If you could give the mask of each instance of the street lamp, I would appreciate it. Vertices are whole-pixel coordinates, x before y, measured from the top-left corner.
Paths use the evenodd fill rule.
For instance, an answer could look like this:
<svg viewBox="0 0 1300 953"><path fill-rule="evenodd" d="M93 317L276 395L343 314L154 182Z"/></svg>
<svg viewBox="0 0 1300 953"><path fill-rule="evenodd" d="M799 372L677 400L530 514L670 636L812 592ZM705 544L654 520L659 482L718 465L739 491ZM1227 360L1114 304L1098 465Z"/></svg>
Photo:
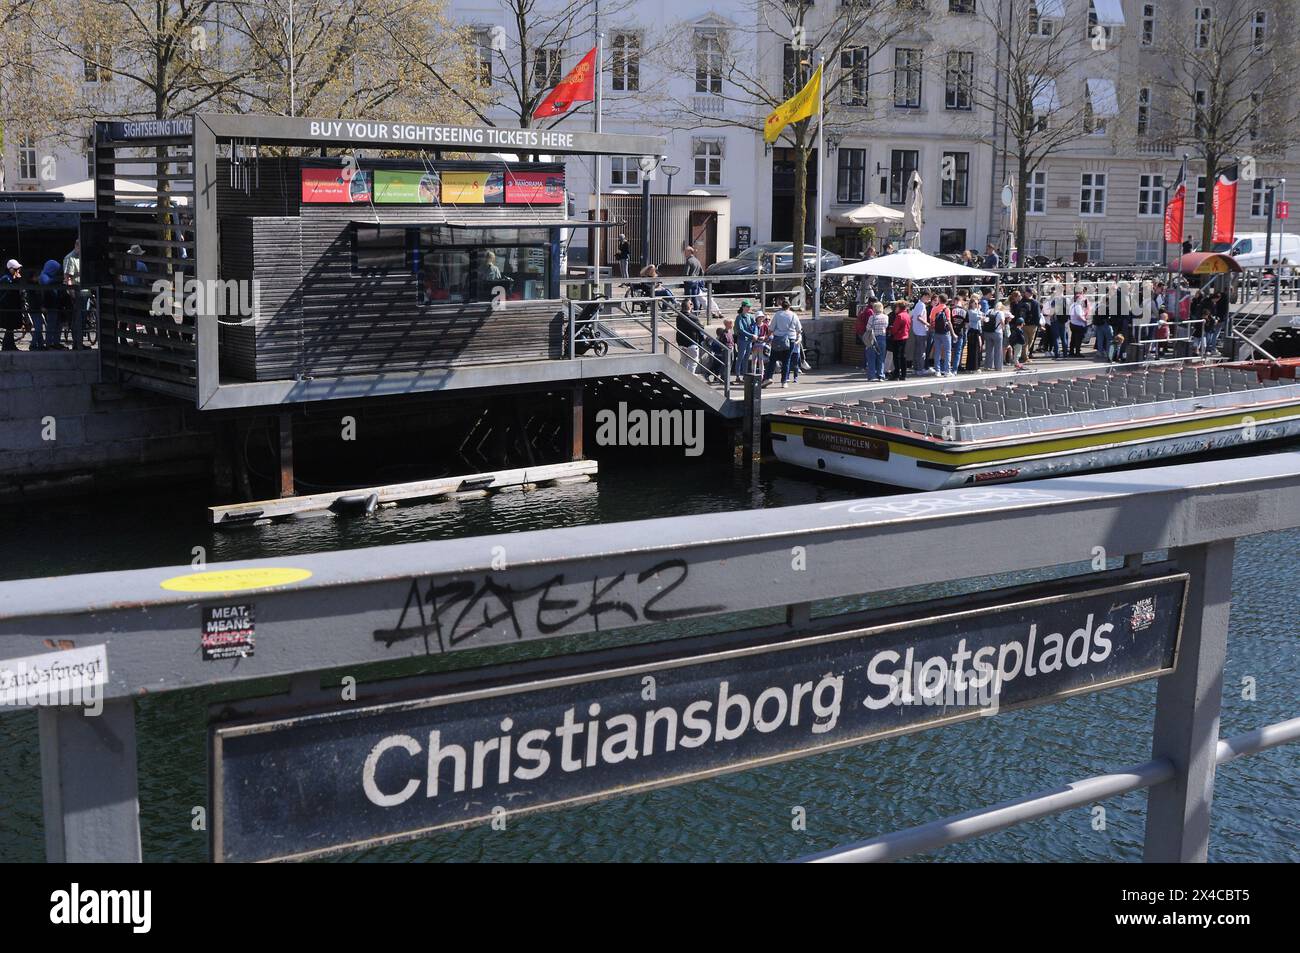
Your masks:
<svg viewBox="0 0 1300 953"><path fill-rule="evenodd" d="M680 166L668 164L664 164L660 167L667 178L667 194L672 195L672 180L675 175L679 174L681 170Z"/></svg>

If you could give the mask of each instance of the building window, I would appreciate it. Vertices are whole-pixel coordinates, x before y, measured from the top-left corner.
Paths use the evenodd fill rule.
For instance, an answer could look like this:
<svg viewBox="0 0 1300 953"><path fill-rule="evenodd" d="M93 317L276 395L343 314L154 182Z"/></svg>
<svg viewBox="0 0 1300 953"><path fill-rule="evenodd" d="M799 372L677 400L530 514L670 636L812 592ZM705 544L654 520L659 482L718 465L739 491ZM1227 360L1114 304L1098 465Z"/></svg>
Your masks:
<svg viewBox="0 0 1300 953"><path fill-rule="evenodd" d="M492 46L492 33L484 28L474 31L473 59L471 65L478 84L482 87L490 87L493 82L493 62L494 52Z"/></svg>
<svg viewBox="0 0 1300 953"><path fill-rule="evenodd" d="M1199 88L1194 91L1194 103L1192 121L1193 136L1199 139L1204 136L1204 116L1207 104L1207 94L1205 90Z"/></svg>
<svg viewBox="0 0 1300 953"><path fill-rule="evenodd" d="M941 204L945 206L967 206L969 202L969 192L970 154L966 152L943 152L941 168Z"/></svg>
<svg viewBox="0 0 1300 953"><path fill-rule="evenodd" d="M1258 139L1260 135L1260 115L1262 104L1262 93L1258 91L1251 92L1251 105L1248 117L1248 130L1249 138L1253 141Z"/></svg>
<svg viewBox="0 0 1300 953"><path fill-rule="evenodd" d="M698 186L721 186L721 166L723 155L721 141L716 139L694 139L693 144L694 170L694 184Z"/></svg>
<svg viewBox="0 0 1300 953"><path fill-rule="evenodd" d="M868 49L864 47L841 50L840 63L842 74L840 90L840 101L842 105L857 106L866 106L868 102L868 80L869 74Z"/></svg>
<svg viewBox="0 0 1300 953"><path fill-rule="evenodd" d="M800 66L801 52L796 50L792 45L786 44L783 48L783 87L784 97L788 99L792 96L802 87Z"/></svg>
<svg viewBox="0 0 1300 953"><path fill-rule="evenodd" d="M562 76L562 51L554 48L538 47L533 49L533 67L532 72L534 89L539 91L549 89L558 84Z"/></svg>
<svg viewBox="0 0 1300 953"><path fill-rule="evenodd" d="M1140 42L1142 47L1153 47L1155 40L1155 4L1144 4L1142 8L1141 29L1141 37Z"/></svg>
<svg viewBox="0 0 1300 953"><path fill-rule="evenodd" d="M1195 200L1195 215L1203 218L1206 212L1207 196L1207 177L1203 175L1197 177Z"/></svg>
<svg viewBox="0 0 1300 953"><path fill-rule="evenodd" d="M974 67L973 52L950 51L947 55L945 78L945 108L952 110L972 110L973 73Z"/></svg>
<svg viewBox="0 0 1300 953"><path fill-rule="evenodd" d="M950 13L959 14L975 14L976 6L975 0L949 0L948 7Z"/></svg>
<svg viewBox="0 0 1300 953"><path fill-rule="evenodd" d="M894 106L901 108L918 108L921 104L921 50L913 48L895 48L894 82Z"/></svg>
<svg viewBox="0 0 1300 953"><path fill-rule="evenodd" d="M1260 10L1253 13L1252 30L1252 50L1256 52L1264 52L1267 30L1267 12Z"/></svg>
<svg viewBox="0 0 1300 953"><path fill-rule="evenodd" d="M1139 264L1153 264L1159 262L1163 253L1163 244L1160 240L1140 239L1136 242L1135 262Z"/></svg>
<svg viewBox="0 0 1300 953"><path fill-rule="evenodd" d="M892 150L891 155L890 188L890 203L896 205L904 205L909 198L908 193L912 175L918 168L919 152L915 150Z"/></svg>
<svg viewBox="0 0 1300 953"><path fill-rule="evenodd" d="M1208 49L1210 45L1211 31L1211 21L1212 13L1209 7L1196 7L1194 11L1194 48L1199 49Z"/></svg>
<svg viewBox="0 0 1300 953"><path fill-rule="evenodd" d="M1163 214L1163 176L1158 174L1140 174L1139 179L1138 204L1138 216L1158 216Z"/></svg>
<svg viewBox="0 0 1300 953"><path fill-rule="evenodd" d="M866 150L858 148L839 148L838 156L837 202L842 203L861 204L865 199Z"/></svg>
<svg viewBox="0 0 1300 953"><path fill-rule="evenodd" d="M614 33L612 40L612 88L616 91L638 91L640 87L639 78L641 47L641 39L639 33L629 32Z"/></svg>
<svg viewBox="0 0 1300 953"><path fill-rule="evenodd" d="M640 185L640 174L639 157L629 156L611 156L610 161L610 186L628 186L635 187Z"/></svg>
<svg viewBox="0 0 1300 953"><path fill-rule="evenodd" d="M34 138L30 134L20 137L17 153L18 163L18 176L20 180L35 180L37 176L37 158L35 142Z"/></svg>
<svg viewBox="0 0 1300 953"><path fill-rule="evenodd" d="M1031 174L1027 186L1027 198L1026 205L1027 214L1034 215L1046 215L1047 199L1047 171L1036 171Z"/></svg>
<svg viewBox="0 0 1300 953"><path fill-rule="evenodd" d="M1055 29L1054 21L1041 15L1037 4L1034 0L1030 0L1027 9L1027 18L1028 32L1030 36L1047 37L1054 35Z"/></svg>
<svg viewBox="0 0 1300 953"><path fill-rule="evenodd" d="M113 74L111 69L112 57L112 47L108 42L102 41L98 43L90 42L83 44L83 80L88 83L111 81Z"/></svg>
<svg viewBox="0 0 1300 953"><path fill-rule="evenodd" d="M1095 4L1093 0L1089 0L1088 5L1087 28L1087 34L1090 39L1096 37L1099 24ZM1102 28L1103 34L1107 42L1112 41L1112 28L1108 25Z"/></svg>
<svg viewBox="0 0 1300 953"><path fill-rule="evenodd" d="M1081 180L1079 210L1080 215L1100 216L1105 214L1106 199L1107 177L1106 173L1081 173Z"/></svg>
<svg viewBox="0 0 1300 953"><path fill-rule="evenodd" d="M1251 216L1257 218L1265 218L1267 214L1267 181L1262 178L1256 178L1252 185L1251 200Z"/></svg>
<svg viewBox="0 0 1300 953"><path fill-rule="evenodd" d="M1100 262L1104 261L1104 239L1090 239L1084 243L1087 260L1093 262Z"/></svg>
<svg viewBox="0 0 1300 953"><path fill-rule="evenodd" d="M1149 88L1144 87L1138 89L1137 94L1136 134L1140 137L1148 136L1150 129L1150 116L1151 92Z"/></svg>
<svg viewBox="0 0 1300 953"><path fill-rule="evenodd" d="M720 35L715 31L695 31L695 67L696 73L695 90L699 93L721 94L722 90L722 48Z"/></svg>
<svg viewBox="0 0 1300 953"><path fill-rule="evenodd" d="M420 299L422 304L441 305L493 300L505 289L510 299L532 300L545 298L551 265L548 232L542 228L453 229L444 224L411 228L407 247L418 251ZM501 273L501 279L489 277L494 267Z"/></svg>

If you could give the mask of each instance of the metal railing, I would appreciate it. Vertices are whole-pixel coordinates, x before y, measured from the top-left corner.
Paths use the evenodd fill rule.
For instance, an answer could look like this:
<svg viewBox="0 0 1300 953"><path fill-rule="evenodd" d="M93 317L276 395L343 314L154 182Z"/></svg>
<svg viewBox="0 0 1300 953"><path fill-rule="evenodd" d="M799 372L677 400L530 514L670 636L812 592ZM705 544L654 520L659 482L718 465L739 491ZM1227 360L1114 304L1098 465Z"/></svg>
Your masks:
<svg viewBox="0 0 1300 953"><path fill-rule="evenodd" d="M613 668L670 648L677 635L661 627L694 619L722 643L739 635L771 645L812 630L853 632L877 617L843 609L843 599L969 579L970 553L979 552L980 578L1088 563L1100 546L1110 560L1093 578L1122 583L1154 566L1188 576L1176 665L1158 681L1150 762L1070 786L831 851L815 859L884 859L935 848L1124 791L1148 788L1145 858L1203 862L1207 855L1216 764L1300 737L1294 719L1221 742L1219 727L1236 538L1300 527L1300 453L1291 452L1137 471L1091 474L1018 484L713 514L399 545L209 566L246 582L238 591L186 590L193 566L7 582L0 586L0 659L50 655L67 644L104 651L103 711L94 719L67 705L41 708L39 715L47 856L54 861L137 861L141 859L135 703L138 696L288 677L291 688L272 702L283 712L318 704L368 706L392 685L369 680L366 667L473 649L478 667L442 673L438 693L523 675L517 652L525 645L564 636L572 651L598 636L600 662ZM200 604L256 603L257 653L223 660L204 659L196 638ZM436 608L431 618L412 609L412 593L513 593L510 612L488 620L486 594L477 614ZM613 643L600 613L570 611L616 594L633 616ZM337 688L322 689L321 674L342 670L359 675L354 700L342 704ZM752 611L781 609L786 621L754 629ZM614 589L655 577L672 565L670 591L662 580L634 592ZM817 556L806 572L792 572L791 546ZM540 594L548 608L521 611L522 601ZM862 552L875 553L870 574L862 572ZM1015 546L988 546L993 536L1017 541ZM556 665L573 664L588 656L561 656Z"/></svg>

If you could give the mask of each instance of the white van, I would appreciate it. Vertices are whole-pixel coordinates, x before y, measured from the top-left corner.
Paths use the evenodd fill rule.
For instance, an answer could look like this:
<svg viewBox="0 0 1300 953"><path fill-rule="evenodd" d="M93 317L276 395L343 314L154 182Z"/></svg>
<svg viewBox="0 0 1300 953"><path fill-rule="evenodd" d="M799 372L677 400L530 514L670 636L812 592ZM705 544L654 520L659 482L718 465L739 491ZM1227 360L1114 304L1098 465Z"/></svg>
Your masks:
<svg viewBox="0 0 1300 953"><path fill-rule="evenodd" d="M1267 232L1238 234L1227 254L1234 258L1241 267L1262 266L1271 263L1265 260L1267 240ZM1276 231L1272 235L1271 250L1267 253L1275 260L1286 259L1293 265L1300 264L1300 234L1280 233Z"/></svg>

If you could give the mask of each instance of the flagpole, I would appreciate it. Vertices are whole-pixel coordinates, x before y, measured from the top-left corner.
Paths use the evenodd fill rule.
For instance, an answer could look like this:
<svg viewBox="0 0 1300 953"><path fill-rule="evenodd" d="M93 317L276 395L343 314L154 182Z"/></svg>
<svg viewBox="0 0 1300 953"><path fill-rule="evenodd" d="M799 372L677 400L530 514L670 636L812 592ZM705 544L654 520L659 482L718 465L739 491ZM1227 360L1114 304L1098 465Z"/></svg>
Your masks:
<svg viewBox="0 0 1300 953"><path fill-rule="evenodd" d="M816 197L815 252L816 258L812 316L815 321L820 318L821 279L822 261L821 257L822 245L823 216L822 212L824 187L826 178L824 174L824 149L823 145L824 129L824 93L825 79L824 74L818 81L817 138L817 160L816 167L818 179ZM814 68L820 68L824 60L824 54L817 53Z"/></svg>
<svg viewBox="0 0 1300 953"><path fill-rule="evenodd" d="M594 265L594 278L598 294L600 287L601 252L604 239L604 233L601 227L601 156L599 152L593 155L594 169L594 220L597 226L593 229L594 243L593 259ZM601 133L603 35L597 24L596 43L594 105L594 133Z"/></svg>

